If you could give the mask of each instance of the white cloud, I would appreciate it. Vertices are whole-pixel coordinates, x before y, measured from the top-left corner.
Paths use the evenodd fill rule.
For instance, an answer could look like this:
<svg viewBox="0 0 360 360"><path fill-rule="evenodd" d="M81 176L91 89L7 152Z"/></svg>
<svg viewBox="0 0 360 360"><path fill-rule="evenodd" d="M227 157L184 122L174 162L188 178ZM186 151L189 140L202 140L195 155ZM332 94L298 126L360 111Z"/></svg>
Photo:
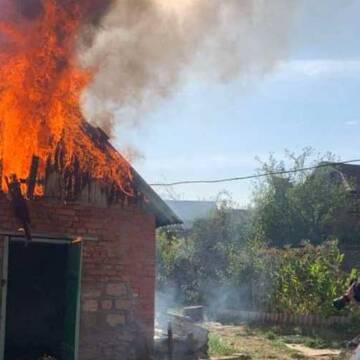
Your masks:
<svg viewBox="0 0 360 360"><path fill-rule="evenodd" d="M351 121L346 121L345 124L347 126L355 126L359 124L359 121L355 120L349 120Z"/></svg>
<svg viewBox="0 0 360 360"><path fill-rule="evenodd" d="M278 68L280 72L285 72L298 73L309 77L313 77L335 75L360 75L360 59L344 60L320 59L314 59L312 60L294 60L286 62L282 62Z"/></svg>

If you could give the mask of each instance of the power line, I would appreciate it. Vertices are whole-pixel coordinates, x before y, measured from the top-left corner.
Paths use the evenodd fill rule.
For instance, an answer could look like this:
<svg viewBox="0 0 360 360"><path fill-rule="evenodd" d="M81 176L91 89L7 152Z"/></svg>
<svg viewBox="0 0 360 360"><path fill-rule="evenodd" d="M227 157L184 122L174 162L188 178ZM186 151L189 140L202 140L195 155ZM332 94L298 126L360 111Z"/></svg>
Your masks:
<svg viewBox="0 0 360 360"><path fill-rule="evenodd" d="M312 170L324 167L341 165L342 164L346 164L360 162L360 159L351 160L333 163L326 163L320 164L316 166L306 167L294 170L289 170L277 171L259 174L255 174L247 176L236 177L219 179L209 180L198 180L180 181L169 183L155 183L149 185L156 187L166 187L183 185L194 184L211 184L231 182L246 180L263 177L277 175L289 174L304 171Z"/></svg>

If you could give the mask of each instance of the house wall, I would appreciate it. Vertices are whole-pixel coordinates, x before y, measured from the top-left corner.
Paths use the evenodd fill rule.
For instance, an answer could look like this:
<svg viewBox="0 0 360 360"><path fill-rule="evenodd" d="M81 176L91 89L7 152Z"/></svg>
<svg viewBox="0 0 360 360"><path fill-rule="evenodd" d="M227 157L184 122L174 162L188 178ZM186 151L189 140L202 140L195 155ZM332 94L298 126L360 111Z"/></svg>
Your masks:
<svg viewBox="0 0 360 360"><path fill-rule="evenodd" d="M49 200L39 199L29 203L33 233L40 234L78 236L94 236L96 240L83 241L82 287L81 298L80 347L79 360L136 359L145 359L144 351L152 346L154 319L155 261L155 220L153 215L147 213L138 206L101 208L82 204L61 204ZM0 193L0 231L15 231L19 227L12 214L11 207L4 194ZM0 237L0 256L3 243Z"/></svg>

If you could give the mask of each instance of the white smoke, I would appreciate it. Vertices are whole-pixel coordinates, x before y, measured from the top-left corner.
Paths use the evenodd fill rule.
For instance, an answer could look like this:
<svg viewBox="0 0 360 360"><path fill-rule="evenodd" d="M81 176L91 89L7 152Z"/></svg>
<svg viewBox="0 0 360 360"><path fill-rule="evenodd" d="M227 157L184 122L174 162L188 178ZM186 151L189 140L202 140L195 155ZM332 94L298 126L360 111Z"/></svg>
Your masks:
<svg viewBox="0 0 360 360"><path fill-rule="evenodd" d="M170 95L178 88L184 73L190 66L206 77L214 80L227 81L239 76L260 75L272 70L287 54L294 14L299 1L279 0L116 0L107 14L96 28L87 27L83 32L79 42L79 59L83 66L97 69L96 75L84 98L86 116L95 120L108 130L114 125L112 115L116 109L131 109L138 115L151 108L161 99Z"/></svg>

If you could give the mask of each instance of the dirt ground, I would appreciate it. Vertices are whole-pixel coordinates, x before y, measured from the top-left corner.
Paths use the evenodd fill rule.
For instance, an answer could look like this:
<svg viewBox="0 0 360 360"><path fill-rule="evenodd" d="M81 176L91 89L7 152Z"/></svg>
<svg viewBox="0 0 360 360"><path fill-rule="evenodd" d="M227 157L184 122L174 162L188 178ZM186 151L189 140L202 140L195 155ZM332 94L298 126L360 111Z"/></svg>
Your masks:
<svg viewBox="0 0 360 360"><path fill-rule="evenodd" d="M276 359L286 360L299 359L338 360L344 360L348 358L350 351L346 349L344 339L350 336L343 333L337 333L330 329L323 331L319 331L319 335L313 336L308 334L304 335L303 329L296 328L286 329L282 329L275 327L257 327L245 325L222 325L218 323L209 323L207 326L210 331L210 355L214 357L219 356L231 355L236 353L247 355L249 359L257 360ZM311 333L317 333L312 329Z"/></svg>

